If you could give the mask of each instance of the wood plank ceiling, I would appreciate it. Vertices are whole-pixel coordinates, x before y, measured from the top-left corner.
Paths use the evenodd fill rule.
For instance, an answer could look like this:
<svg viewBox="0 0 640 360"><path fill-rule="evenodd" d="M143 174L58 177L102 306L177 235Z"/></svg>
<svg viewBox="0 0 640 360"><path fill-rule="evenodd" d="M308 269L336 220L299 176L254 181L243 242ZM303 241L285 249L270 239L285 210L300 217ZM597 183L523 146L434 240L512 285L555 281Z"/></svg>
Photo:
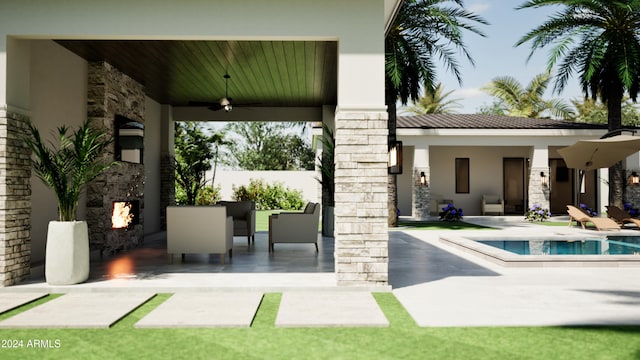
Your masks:
<svg viewBox="0 0 640 360"><path fill-rule="evenodd" d="M144 85L148 96L161 103L176 106L187 106L190 101L216 102L225 95L225 74L229 74L228 95L236 105L253 104L260 106L301 107L312 107L337 103L337 43L320 41L187 41L57 40L58 43L88 61L106 61Z"/></svg>

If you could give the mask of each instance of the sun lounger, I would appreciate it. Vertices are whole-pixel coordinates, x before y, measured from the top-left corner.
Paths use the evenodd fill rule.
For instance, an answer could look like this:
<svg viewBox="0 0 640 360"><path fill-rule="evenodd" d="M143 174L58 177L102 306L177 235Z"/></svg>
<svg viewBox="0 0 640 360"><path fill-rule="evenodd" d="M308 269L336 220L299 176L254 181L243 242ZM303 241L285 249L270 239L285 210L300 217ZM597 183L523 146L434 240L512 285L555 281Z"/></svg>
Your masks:
<svg viewBox="0 0 640 360"><path fill-rule="evenodd" d="M640 219L633 218L628 212L618 207L613 205L608 205L610 206L606 206L607 212L608 217L612 219L622 226L623 226L627 223L635 224L640 229Z"/></svg>
<svg viewBox="0 0 640 360"><path fill-rule="evenodd" d="M567 210L570 217L569 222L569 226L571 226L573 221L579 222L583 229L586 229L586 224L591 223L595 226L597 230L621 230L620 226L614 221L611 219L603 217L592 217L587 214L578 208L571 205L567 205Z"/></svg>

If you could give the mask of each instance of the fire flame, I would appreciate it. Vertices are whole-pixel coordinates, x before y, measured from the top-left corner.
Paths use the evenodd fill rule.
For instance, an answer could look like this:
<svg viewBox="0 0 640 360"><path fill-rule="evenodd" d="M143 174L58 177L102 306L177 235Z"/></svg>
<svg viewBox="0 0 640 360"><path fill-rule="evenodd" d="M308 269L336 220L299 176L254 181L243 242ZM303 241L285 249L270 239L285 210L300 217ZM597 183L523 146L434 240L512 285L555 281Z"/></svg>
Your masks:
<svg viewBox="0 0 640 360"><path fill-rule="evenodd" d="M131 222L133 221L134 215L131 211L132 205L130 202L116 202L113 207L112 220L112 228L116 229L119 228L124 228L128 227Z"/></svg>

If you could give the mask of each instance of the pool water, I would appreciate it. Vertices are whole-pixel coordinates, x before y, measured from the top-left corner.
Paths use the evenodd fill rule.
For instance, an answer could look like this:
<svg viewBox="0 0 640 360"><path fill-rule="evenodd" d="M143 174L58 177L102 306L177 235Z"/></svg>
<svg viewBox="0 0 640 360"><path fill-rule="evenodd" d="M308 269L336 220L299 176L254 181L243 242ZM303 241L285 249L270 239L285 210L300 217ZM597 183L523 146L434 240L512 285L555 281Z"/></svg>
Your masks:
<svg viewBox="0 0 640 360"><path fill-rule="evenodd" d="M640 236L609 236L602 239L541 239L529 240L515 239L493 240L475 240L478 242L520 255L627 255L640 254Z"/></svg>

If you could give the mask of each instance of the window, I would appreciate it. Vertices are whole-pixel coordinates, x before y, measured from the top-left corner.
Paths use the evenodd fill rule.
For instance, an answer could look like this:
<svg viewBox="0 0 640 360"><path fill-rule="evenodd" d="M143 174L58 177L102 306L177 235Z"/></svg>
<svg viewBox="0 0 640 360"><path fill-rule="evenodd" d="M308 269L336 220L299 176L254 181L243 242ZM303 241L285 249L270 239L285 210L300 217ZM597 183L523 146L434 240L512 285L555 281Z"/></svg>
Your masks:
<svg viewBox="0 0 640 360"><path fill-rule="evenodd" d="M456 193L469 193L469 158L455 158L455 169Z"/></svg>

